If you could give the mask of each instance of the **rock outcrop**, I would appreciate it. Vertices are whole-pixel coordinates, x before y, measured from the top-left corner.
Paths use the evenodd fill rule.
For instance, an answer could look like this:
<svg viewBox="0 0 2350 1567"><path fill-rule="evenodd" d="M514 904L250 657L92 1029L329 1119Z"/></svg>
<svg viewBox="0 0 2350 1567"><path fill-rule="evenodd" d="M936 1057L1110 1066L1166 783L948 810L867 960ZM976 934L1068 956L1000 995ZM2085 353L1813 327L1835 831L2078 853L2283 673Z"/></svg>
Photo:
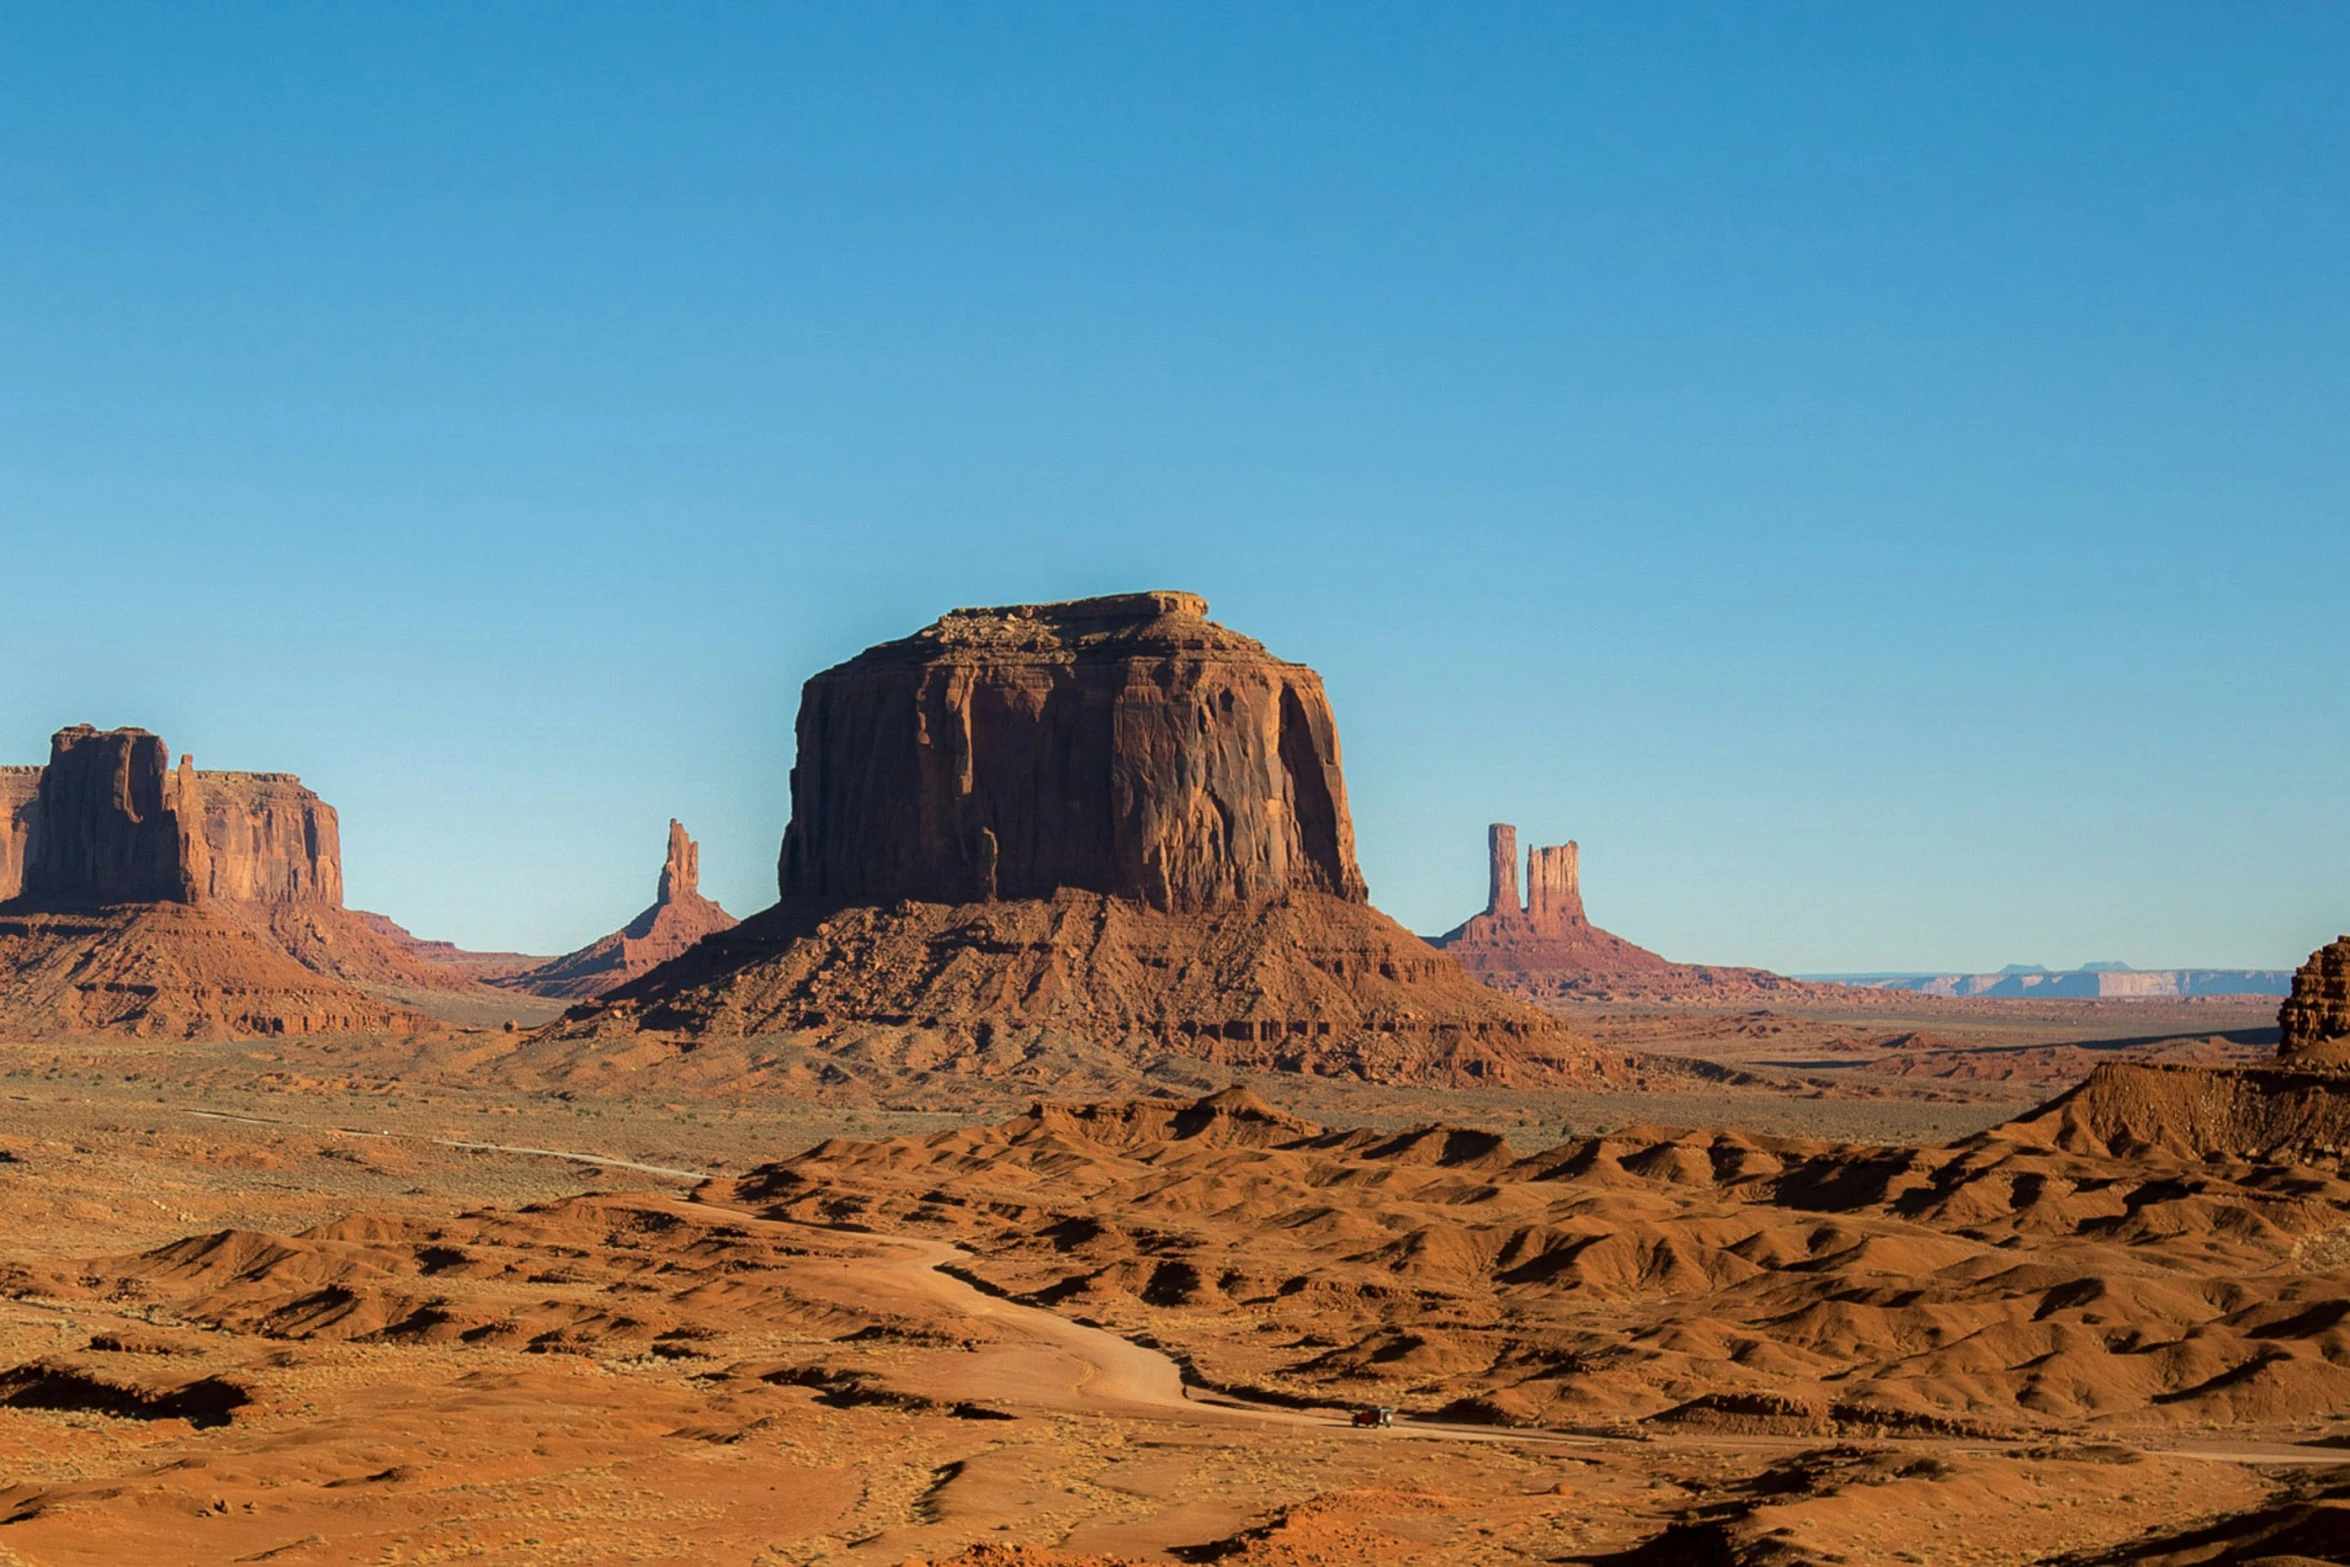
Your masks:
<svg viewBox="0 0 2350 1567"><path fill-rule="evenodd" d="M18 898L42 908L83 908L131 902L318 904L342 906L338 821L332 808L288 773L199 772L184 753L174 769L163 739L139 728L104 731L78 724L55 734L48 766L0 768L0 808L9 824L0 854L0 901Z"/></svg>
<svg viewBox="0 0 2350 1567"><path fill-rule="evenodd" d="M211 899L268 904L308 903L341 907L344 899L337 812L291 773L196 772L205 860L204 894Z"/></svg>
<svg viewBox="0 0 2350 1567"><path fill-rule="evenodd" d="M1844 987L1795 980L1757 969L1676 963L1593 924L1586 913L1579 880L1579 846L1573 842L1528 851L1525 902L1518 895L1518 842L1515 826L1496 822L1488 829L1489 897L1487 909L1433 941L1484 983L1530 1000L1745 1001L1760 997L1830 1000L1850 995Z"/></svg>
<svg viewBox="0 0 2350 1567"><path fill-rule="evenodd" d="M174 768L163 739L146 731L77 725L56 733L47 766L0 769L0 894L10 920L0 963L0 1023L42 1032L119 1027L133 1032L268 1033L399 1029L422 1021L408 1007L418 996L455 995L472 1007L511 1011L510 999L461 974L416 959L345 907L335 810L289 773L201 772L185 754Z"/></svg>
<svg viewBox="0 0 2350 1567"><path fill-rule="evenodd" d="M587 999L604 994L681 955L705 937L731 928L738 922L721 907L699 893L698 846L675 819L670 820L667 851L654 902L621 929L571 953L521 971L497 976L493 982L505 988L556 998Z"/></svg>
<svg viewBox="0 0 2350 1567"><path fill-rule="evenodd" d="M2293 977L2291 993L2279 1011L2280 1040L2278 1059L2303 1064L2350 1064L2350 936L2344 936L2316 950Z"/></svg>
<svg viewBox="0 0 2350 1567"><path fill-rule="evenodd" d="M2350 1147L2350 1081L2337 1073L2284 1070L2263 1066L2230 1069L2140 1062L2114 1062L2097 1065L2087 1080L2014 1125L2071 1152L2136 1159L2158 1154L2195 1161L2219 1159L2286 1164L2339 1156Z"/></svg>
<svg viewBox="0 0 2350 1567"><path fill-rule="evenodd" d="M1300 890L1365 901L1341 777L1337 734L1319 676L1206 619L1206 600L1187 593L1149 592L1055 604L957 610L914 636L878 646L806 682L799 712L791 816L778 867L782 896L840 903L961 903L1085 890L1183 913Z"/></svg>
<svg viewBox="0 0 2350 1567"><path fill-rule="evenodd" d="M39 766L0 766L0 904L16 898L21 891L24 867L32 849L34 827L37 820L39 782L44 769Z"/></svg>
<svg viewBox="0 0 2350 1567"><path fill-rule="evenodd" d="M23 870L19 898L28 905L50 909L92 908L112 903L201 901L208 869L201 834L192 831L192 769L171 770L168 749L159 737L138 728L103 731L80 724L57 732L38 784L33 848Z"/></svg>
<svg viewBox="0 0 2350 1567"><path fill-rule="evenodd" d="M902 1073L1052 1075L1080 1056L1140 1074L1163 1060L1344 1074L1386 1081L1551 1083L1629 1078L1627 1058L1599 1054L1545 1013L1493 993L1371 906L1355 859L1334 722L1317 675L1208 620L1204 599L1166 592L952 613L916 636L882 645L806 682L777 905L616 991L554 1036L589 1042L649 1029L704 1036L816 1035L871 1058L882 1030Z"/></svg>

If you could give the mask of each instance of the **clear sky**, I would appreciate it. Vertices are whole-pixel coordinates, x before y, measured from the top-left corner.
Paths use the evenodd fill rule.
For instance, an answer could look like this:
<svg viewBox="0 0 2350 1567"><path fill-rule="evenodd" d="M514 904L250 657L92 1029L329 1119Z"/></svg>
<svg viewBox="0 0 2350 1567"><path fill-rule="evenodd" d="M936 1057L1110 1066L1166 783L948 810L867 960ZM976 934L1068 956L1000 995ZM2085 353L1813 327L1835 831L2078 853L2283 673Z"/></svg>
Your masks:
<svg viewBox="0 0 2350 1567"><path fill-rule="evenodd" d="M1414 928L1439 931L1482 905L1484 824L1507 818L1533 843L1579 838L1594 916L1670 956L1810 970L2083 961L2286 965L2350 925L2350 8L2318 5L702 5L116 6L81 1L0 12L0 706L0 760L38 761L61 723L144 724L209 766L295 770L341 809L351 901L468 945L556 951L608 931L648 900L672 813L704 840L705 887L740 914L771 901L799 681L952 606L1176 586L1328 679L1373 898Z"/></svg>

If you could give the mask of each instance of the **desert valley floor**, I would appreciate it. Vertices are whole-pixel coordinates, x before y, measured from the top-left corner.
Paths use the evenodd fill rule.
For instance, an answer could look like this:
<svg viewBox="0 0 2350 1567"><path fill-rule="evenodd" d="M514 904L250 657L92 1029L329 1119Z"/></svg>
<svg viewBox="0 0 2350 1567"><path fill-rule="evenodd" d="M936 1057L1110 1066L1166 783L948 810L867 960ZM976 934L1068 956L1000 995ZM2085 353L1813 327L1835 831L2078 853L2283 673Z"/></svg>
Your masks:
<svg viewBox="0 0 2350 1567"><path fill-rule="evenodd" d="M2118 1058L2232 1067L2273 1047L2273 1001L1974 1003L1894 996L1865 1010L1577 1008L1571 1022L1599 1044L1681 1064L1623 1092L1408 1089L1266 1072L1048 1097L1013 1075L876 1094L854 1076L787 1101L744 1044L598 1054L491 1027L403 1037L176 1043L109 1037L11 1044L0 1078L0 1562L821 1561L2285 1563L2340 1559L2350 1508L2350 1185L2323 1125L2280 1147L2194 1152L2113 1129L2163 1119L2161 1070L2126 1079L2105 1108L2034 1109ZM1349 1409L1393 1405L1392 1429L1352 1430Z"/></svg>

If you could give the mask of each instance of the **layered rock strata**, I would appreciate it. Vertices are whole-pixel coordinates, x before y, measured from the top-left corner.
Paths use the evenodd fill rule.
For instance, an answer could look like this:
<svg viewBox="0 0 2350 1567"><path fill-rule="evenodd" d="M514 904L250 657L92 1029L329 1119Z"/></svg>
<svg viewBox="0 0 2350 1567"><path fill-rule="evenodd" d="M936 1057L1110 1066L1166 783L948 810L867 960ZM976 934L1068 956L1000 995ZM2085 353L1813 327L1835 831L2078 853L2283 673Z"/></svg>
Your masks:
<svg viewBox="0 0 2350 1567"><path fill-rule="evenodd" d="M163 739L146 731L78 725L57 732L46 767L9 769L0 779L0 807L7 811L6 924L0 943L0 1022L39 1032L121 1027L136 1032L236 1034L398 1029L421 1021L403 1005L361 993L338 981L424 989L447 988L448 980L379 939L343 903L335 811L289 773L198 772L185 754L174 768Z"/></svg>
<svg viewBox="0 0 2350 1567"><path fill-rule="evenodd" d="M2309 1064L2350 1064L2350 936L2343 936L2314 952L2293 977L2291 993L2279 1010L2279 1059Z"/></svg>
<svg viewBox="0 0 2350 1567"><path fill-rule="evenodd" d="M0 768L0 901L23 897L49 907L143 901L343 904L336 812L291 773L199 772L187 754L173 768L163 739L139 729L103 731L81 724L53 736L49 766Z"/></svg>
<svg viewBox="0 0 2350 1567"><path fill-rule="evenodd" d="M37 789L33 852L27 855L18 896L27 903L48 908L94 907L111 903L201 901L208 870L202 836L190 828L195 819L192 768L174 773L162 738L140 729L100 730L81 724L57 732Z"/></svg>
<svg viewBox="0 0 2350 1567"><path fill-rule="evenodd" d="M571 953L527 969L497 976L493 982L503 987L555 998L588 999L605 993L682 954L705 937L730 929L738 922L720 906L699 893L698 845L673 818L655 901L621 929Z"/></svg>
<svg viewBox="0 0 2350 1567"><path fill-rule="evenodd" d="M869 1050L874 1030L911 1030L907 1070L997 1072L1106 1049L1137 1073L1166 1058L1402 1081L1552 1082L1622 1075L1625 1057L1601 1057L1543 1013L1492 993L1371 906L1354 855L1335 725L1317 675L1210 621L1198 596L1159 591L1059 604L955 611L915 636L880 646L806 682L776 907L704 941L567 1025L581 1039L645 1029L740 1036L813 1032Z"/></svg>
<svg viewBox="0 0 2350 1567"><path fill-rule="evenodd" d="M1541 1012L1475 983L1454 963L1371 907L1313 893L1232 905L1213 916L1179 915L1096 893L1064 889L1052 897L952 905L908 902L825 911L784 903L702 942L678 960L608 995L602 1008L567 1025L576 1038L653 1031L698 1036L816 1035L863 1058L884 1053L897 1077L1007 1079L1045 1084L1082 1064L1093 1082L1128 1081L1178 1057L1230 1071L1276 1071L1448 1086L1632 1083L1643 1069L1630 1055L1603 1054Z"/></svg>
<svg viewBox="0 0 2350 1567"><path fill-rule="evenodd" d="M305 967L262 939L221 905L161 901L122 903L77 912L31 909L21 901L0 909L0 1037L115 1032L141 1036L196 1039L257 1036L408 1032L425 1024L418 1013Z"/></svg>
<svg viewBox="0 0 2350 1567"><path fill-rule="evenodd" d="M1494 823L1488 831L1489 899L1486 910L1432 941L1484 983L1530 1000L1742 1001L1759 997L1833 999L1846 995L1845 987L1794 980L1759 969L1676 963L1593 924L1587 915L1579 881L1579 846L1574 842L1530 849L1526 857L1526 899L1518 899L1518 834L1511 824Z"/></svg>
<svg viewBox="0 0 2350 1567"><path fill-rule="evenodd" d="M840 903L963 902L1048 896L1061 888L1089 891L1188 913L1295 890L1365 901L1343 789L1336 731L1319 676L1208 620L1204 598L1156 591L1054 604L956 610L914 636L878 646L806 682L797 723L798 757L779 871L782 896Z"/></svg>

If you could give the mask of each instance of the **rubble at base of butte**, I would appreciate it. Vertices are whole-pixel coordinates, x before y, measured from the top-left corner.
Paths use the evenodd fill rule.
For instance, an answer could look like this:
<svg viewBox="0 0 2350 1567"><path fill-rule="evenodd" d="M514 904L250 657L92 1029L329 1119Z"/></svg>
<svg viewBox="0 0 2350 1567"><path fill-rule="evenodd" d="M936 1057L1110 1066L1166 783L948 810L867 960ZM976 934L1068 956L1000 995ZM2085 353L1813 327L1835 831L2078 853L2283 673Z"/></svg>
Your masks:
<svg viewBox="0 0 2350 1567"><path fill-rule="evenodd" d="M58 732L47 767L7 770L8 883L0 896L0 1025L34 1034L102 1030L190 1037L403 1031L424 1021L404 1007L373 997L289 953L287 937L300 932L320 950L345 950L334 813L288 774L198 773L187 756L173 769L163 740L140 729L99 731L85 724Z"/></svg>
<svg viewBox="0 0 2350 1567"><path fill-rule="evenodd" d="M705 937L732 928L738 921L699 891L699 847L674 818L669 823L668 848L654 903L621 929L569 954L517 972L497 975L490 981L499 986L548 997L580 1000L599 996L678 956Z"/></svg>
<svg viewBox="0 0 2350 1567"><path fill-rule="evenodd" d="M912 1030L909 1061L941 1075L1041 1070L1059 1050L1108 1051L1137 1070L1160 1058L1429 1083L1621 1081L1636 1071L1624 1054L1603 1055L1538 1010L1492 992L1370 905L1356 862L1334 721L1318 675L1209 620L1204 598L1154 591L1056 604L956 610L914 636L878 646L807 681L799 710L791 814L778 865L781 902L579 1012L551 1037L584 1042L645 1030L742 1037L815 1031L836 1040Z"/></svg>
<svg viewBox="0 0 2350 1567"><path fill-rule="evenodd" d="M1531 1001L1624 1000L1671 1002L1742 1002L1764 997L1784 1001L1849 999L1849 988L1792 979L1760 969L1676 963L1594 925L1586 914L1579 883L1579 848L1576 843L1532 848L1527 857L1527 899L1519 902L1517 834L1513 825L1496 823L1489 828L1489 902L1486 910L1432 941L1485 984Z"/></svg>
<svg viewBox="0 0 2350 1567"><path fill-rule="evenodd" d="M2279 1010L2279 1060L2311 1068L2350 1069L2350 936L2344 936L2315 951L2294 976L2291 993Z"/></svg>

